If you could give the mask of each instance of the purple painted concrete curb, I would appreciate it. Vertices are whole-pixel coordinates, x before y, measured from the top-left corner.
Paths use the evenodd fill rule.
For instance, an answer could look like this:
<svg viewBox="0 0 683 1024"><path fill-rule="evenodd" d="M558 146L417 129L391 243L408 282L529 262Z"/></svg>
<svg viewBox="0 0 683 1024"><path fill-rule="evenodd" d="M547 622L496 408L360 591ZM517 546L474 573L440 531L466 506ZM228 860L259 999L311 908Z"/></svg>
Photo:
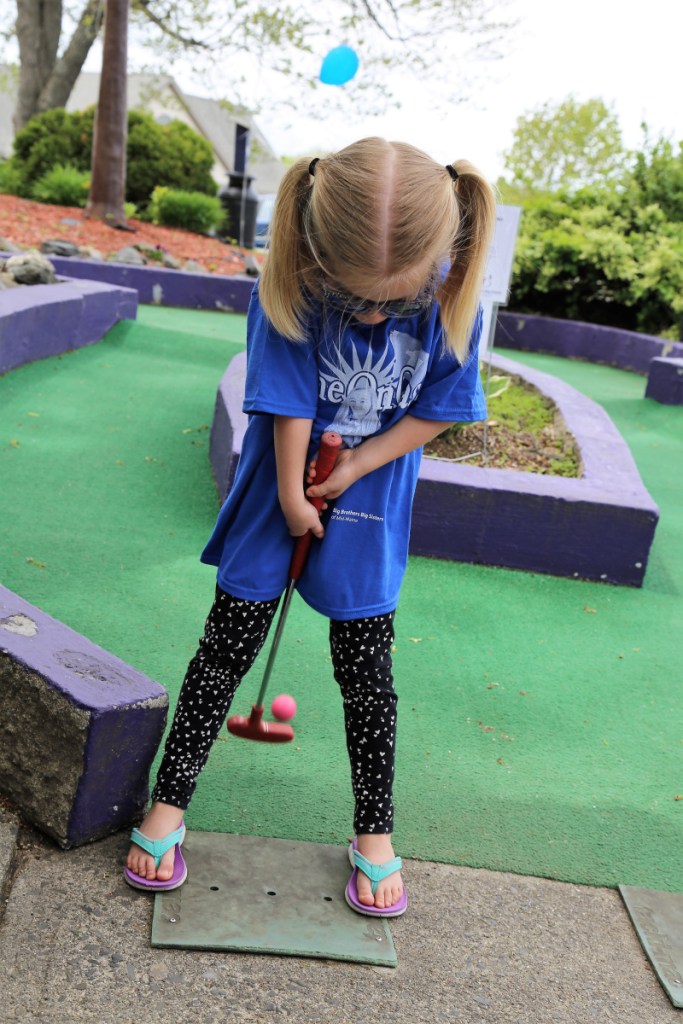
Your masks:
<svg viewBox="0 0 683 1024"><path fill-rule="evenodd" d="M213 274L192 273L151 266L137 266L112 262L49 256L58 273L74 278L105 282L123 287L135 289L138 293L140 303L189 308L217 310L240 313L246 312L254 283L254 278L241 275L232 276Z"/></svg>
<svg viewBox="0 0 683 1024"><path fill-rule="evenodd" d="M137 314L137 294L133 290L91 281L74 281L66 279L57 284L28 286L10 289L0 293L0 374L16 368L27 362L60 354L98 341L120 319L134 319Z"/></svg>
<svg viewBox="0 0 683 1024"><path fill-rule="evenodd" d="M608 365L646 375L648 374L651 360L657 357L683 358L683 343L669 341L659 337L576 321L507 312L498 312L494 345L502 347L526 351L536 351Z"/></svg>
<svg viewBox="0 0 683 1024"><path fill-rule="evenodd" d="M663 404L676 405L683 405L683 358L656 358L651 361L645 396Z"/></svg>
<svg viewBox="0 0 683 1024"><path fill-rule="evenodd" d="M33 822L65 847L82 844L127 826L142 813L148 798L148 772L164 731L168 702L165 689L0 585L0 671L7 658L12 665L12 675L26 673L26 679L41 679L45 690L56 696L55 707L79 709L87 714L88 723L83 750L74 748L72 769L82 759L78 784L73 793L60 793L60 801L72 799L68 820L53 821L55 815L43 813L42 797L20 785L13 790L10 771L3 777L3 786ZM136 290L95 281L66 279L57 284L29 286L0 293L0 373L29 362L97 342L118 320L136 318L138 299ZM28 755L23 765L13 765L22 777L32 774ZM43 736L29 736L26 743L39 752ZM0 701L0 731L4 732L3 714L4 704ZM20 623L29 628L29 636L16 631Z"/></svg>
<svg viewBox="0 0 683 1024"><path fill-rule="evenodd" d="M73 750L73 758L82 758L82 766L66 829L36 818L35 808L22 808L37 825L50 833L65 848L88 842L126 826L142 812L148 799L148 776L152 760L163 734L168 706L168 697L164 688L141 673L4 588L0 586L0 668L4 655L33 679L37 677L53 696L51 702L55 708L67 705L86 712L88 722L83 750ZM36 758L40 758L40 747L50 743L49 737L30 737ZM6 705L0 701L0 732L6 732L7 723L2 723ZM13 796L11 779L3 778L3 787ZM46 788L60 783L48 775L45 780ZM22 765L15 762L16 772L22 773ZM59 727L58 710L53 727Z"/></svg>
<svg viewBox="0 0 683 1024"><path fill-rule="evenodd" d="M523 377L555 401L580 448L585 475L579 480L494 469L486 469L429 458L423 458L414 506L410 551L415 554L637 586L642 584L659 511L643 485L627 445L602 408L557 378L529 369L504 357L494 356L493 365ZM219 385L211 437L210 458L221 500L225 497L234 476L247 420L241 409L247 356L242 352L232 360Z"/></svg>

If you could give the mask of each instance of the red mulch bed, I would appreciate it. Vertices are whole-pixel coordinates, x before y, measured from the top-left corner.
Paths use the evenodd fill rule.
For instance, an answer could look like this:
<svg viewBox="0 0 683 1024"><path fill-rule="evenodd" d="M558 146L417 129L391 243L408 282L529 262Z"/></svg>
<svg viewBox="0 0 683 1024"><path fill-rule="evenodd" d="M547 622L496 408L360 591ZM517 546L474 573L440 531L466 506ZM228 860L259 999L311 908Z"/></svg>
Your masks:
<svg viewBox="0 0 683 1024"><path fill-rule="evenodd" d="M234 246L225 244L217 240L183 230L151 225L132 218L129 222L135 233L115 229L97 220L85 219L81 209L33 202L10 195L0 194L0 235L20 246L39 249L42 242L51 239L67 240L79 246L91 246L98 250L105 259L122 248L140 243L161 248L179 260L195 260L204 266L208 272L229 275L243 273L245 269L243 251ZM260 253L254 254L257 260L263 259Z"/></svg>

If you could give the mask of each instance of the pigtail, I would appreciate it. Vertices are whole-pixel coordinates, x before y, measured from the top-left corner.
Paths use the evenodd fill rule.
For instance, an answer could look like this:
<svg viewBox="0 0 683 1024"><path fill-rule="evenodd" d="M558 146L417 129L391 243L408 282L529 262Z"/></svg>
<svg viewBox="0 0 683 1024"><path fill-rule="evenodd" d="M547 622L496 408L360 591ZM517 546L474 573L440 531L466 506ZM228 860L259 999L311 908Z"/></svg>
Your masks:
<svg viewBox="0 0 683 1024"><path fill-rule="evenodd" d="M308 208L313 179L309 172L310 160L300 158L287 170L280 184L275 203L271 225L268 255L259 283L259 296L264 312L279 333L293 341L301 341L304 337L304 324L308 310L308 297L313 289L315 265L307 239Z"/></svg>
<svg viewBox="0 0 683 1024"><path fill-rule="evenodd" d="M437 292L448 347L462 362L467 355L470 337L477 315L488 254L496 224L496 195L491 185L471 163L461 160L452 165L457 174L456 179L451 175L460 213L459 226L450 251L451 264L449 272Z"/></svg>

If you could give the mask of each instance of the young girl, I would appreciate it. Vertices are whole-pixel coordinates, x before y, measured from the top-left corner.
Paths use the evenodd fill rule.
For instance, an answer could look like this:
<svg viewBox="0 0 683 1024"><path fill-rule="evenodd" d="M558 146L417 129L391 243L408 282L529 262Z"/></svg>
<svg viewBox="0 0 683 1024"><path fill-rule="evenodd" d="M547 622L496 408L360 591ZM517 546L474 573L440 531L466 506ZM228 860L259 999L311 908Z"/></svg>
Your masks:
<svg viewBox="0 0 683 1024"><path fill-rule="evenodd" d="M285 174L275 203L269 256L250 303L247 325L248 364L244 408L250 417L235 480L201 560L218 567L216 596L198 649L184 680L148 814L134 835L124 877L140 889L169 889L181 884L187 876L180 849L184 831L182 820L211 747L225 721L235 690L262 647L287 580L294 538L310 530L322 543L314 543L297 588L306 602L329 619L333 674L341 689L355 806L352 874L345 897L354 910L370 915L397 916L407 907L399 861L392 848L396 697L392 677L393 619L407 560L411 510L423 445L453 423L486 417L476 357L481 325L479 294L495 220L495 194L477 169L464 160L445 167L410 145L368 137L327 158L297 161ZM322 434L329 428L342 434L344 446L327 481L315 485L315 456ZM308 498L322 496L329 505L325 527Z"/></svg>

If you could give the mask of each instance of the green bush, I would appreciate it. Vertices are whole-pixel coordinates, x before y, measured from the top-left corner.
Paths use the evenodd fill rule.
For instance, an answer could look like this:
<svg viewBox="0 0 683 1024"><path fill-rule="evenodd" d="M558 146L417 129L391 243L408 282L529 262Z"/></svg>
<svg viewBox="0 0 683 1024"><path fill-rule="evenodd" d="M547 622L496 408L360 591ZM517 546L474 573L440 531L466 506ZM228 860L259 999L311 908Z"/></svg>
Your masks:
<svg viewBox="0 0 683 1024"><path fill-rule="evenodd" d="M659 335L675 336L683 307L683 222L670 222L656 202L643 207L627 202L628 192L602 191L591 187L571 196L561 194L532 196L525 201L515 257L509 307L517 311L596 323Z"/></svg>
<svg viewBox="0 0 683 1024"><path fill-rule="evenodd" d="M208 233L211 229L220 227L225 220L225 212L219 199L199 192L190 192L159 187L153 191L149 207L149 211L155 224L182 228L199 233Z"/></svg>
<svg viewBox="0 0 683 1024"><path fill-rule="evenodd" d="M210 173L213 162L213 152L208 142L182 122L173 121L163 126L157 123L151 115L134 110L129 113L127 153L127 179L126 198L141 208L147 204L155 187L162 186L183 191L198 192L216 196L217 186Z"/></svg>
<svg viewBox="0 0 683 1024"><path fill-rule="evenodd" d="M12 160L5 160L0 163L0 194L9 194L18 195L21 181L21 177Z"/></svg>
<svg viewBox="0 0 683 1024"><path fill-rule="evenodd" d="M71 166L58 164L39 179L32 191L32 197L41 202L72 207L85 207L87 201L90 185L90 173Z"/></svg>
<svg viewBox="0 0 683 1024"><path fill-rule="evenodd" d="M500 183L503 201L521 205L523 210L515 257L509 307L514 310L608 325L678 339L683 324L683 145L664 138L651 139L645 125L642 151L627 154L620 179L602 181L579 189L546 192Z"/></svg>
<svg viewBox="0 0 683 1024"><path fill-rule="evenodd" d="M141 210L147 205L154 187L161 185L171 188L216 195L217 186L210 173L213 162L213 151L208 142L181 121L172 121L163 127L149 114L136 110L130 110L128 120L126 200L133 203ZM17 194L31 198L36 183L57 165L69 165L78 170L88 172L90 168L95 107L85 111L69 113L62 109L50 110L31 119L15 138L12 165L16 172Z"/></svg>
<svg viewBox="0 0 683 1024"><path fill-rule="evenodd" d="M38 115L31 119L15 137L13 163L19 175L19 195L30 198L36 183L57 165L69 165L81 171L90 171L94 107L86 111L70 114L60 107Z"/></svg>

